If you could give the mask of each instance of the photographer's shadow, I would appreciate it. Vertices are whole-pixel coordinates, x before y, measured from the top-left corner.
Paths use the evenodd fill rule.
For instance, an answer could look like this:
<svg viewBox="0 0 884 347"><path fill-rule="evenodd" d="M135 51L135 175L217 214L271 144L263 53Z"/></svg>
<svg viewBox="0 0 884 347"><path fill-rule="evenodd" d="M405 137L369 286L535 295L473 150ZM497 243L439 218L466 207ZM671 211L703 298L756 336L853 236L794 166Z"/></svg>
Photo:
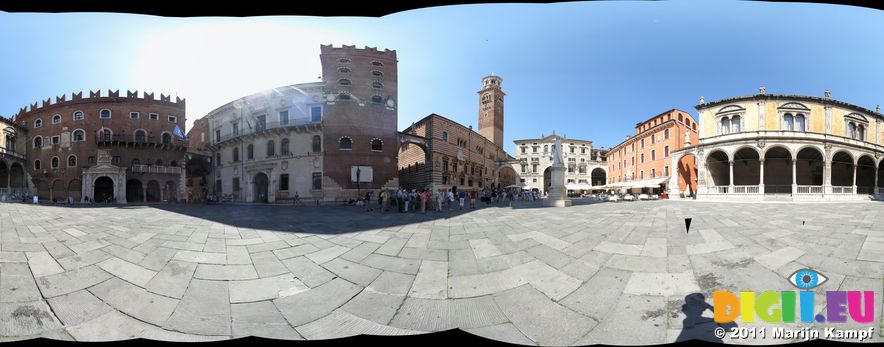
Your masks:
<svg viewBox="0 0 884 347"><path fill-rule="evenodd" d="M721 327L725 333L729 333L732 329L737 327L736 322L724 323L716 323L713 318L701 316L707 309L712 311L714 307L706 303L704 294L698 293L692 293L685 296L685 303L682 307L682 311L685 315L682 326L682 330L677 338L675 342L694 340L700 340L719 343L723 343L722 337L716 337L715 330Z"/></svg>

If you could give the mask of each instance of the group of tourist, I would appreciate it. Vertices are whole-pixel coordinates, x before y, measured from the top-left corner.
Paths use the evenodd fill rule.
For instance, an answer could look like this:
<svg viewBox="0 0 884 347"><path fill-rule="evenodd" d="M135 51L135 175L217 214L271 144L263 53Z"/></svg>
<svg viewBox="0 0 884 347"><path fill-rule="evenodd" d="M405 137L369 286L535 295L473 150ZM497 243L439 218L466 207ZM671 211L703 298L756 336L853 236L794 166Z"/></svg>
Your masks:
<svg viewBox="0 0 884 347"><path fill-rule="evenodd" d="M366 211L373 211L376 205L381 214L393 210L402 213L416 212L426 213L427 209L441 212L445 210L450 211L455 209L462 210L466 208L476 209L478 202L483 202L487 205L494 203L501 203L519 198L518 194L501 190L456 190L452 189L431 191L430 189L412 190L401 188L396 190L388 189L382 189L376 194L371 191L367 191L357 204L364 206Z"/></svg>

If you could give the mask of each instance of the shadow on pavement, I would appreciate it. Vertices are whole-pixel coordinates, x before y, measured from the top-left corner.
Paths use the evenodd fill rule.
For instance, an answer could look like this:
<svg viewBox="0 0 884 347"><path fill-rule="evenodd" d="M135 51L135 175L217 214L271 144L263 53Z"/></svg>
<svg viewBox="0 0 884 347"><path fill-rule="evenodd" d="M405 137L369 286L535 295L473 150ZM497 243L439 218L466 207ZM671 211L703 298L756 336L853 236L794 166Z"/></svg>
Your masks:
<svg viewBox="0 0 884 347"><path fill-rule="evenodd" d="M707 310L713 311L713 307L706 302L704 294L698 293L693 293L685 296L685 303L682 307L682 311L685 315L682 325L682 330L677 338L675 342L679 342L693 340L700 340L719 343L723 343L722 338L716 336L715 331L718 328L723 328L725 333L729 333L732 329L737 327L737 323L718 323L714 322L713 318L703 317L702 314Z"/></svg>

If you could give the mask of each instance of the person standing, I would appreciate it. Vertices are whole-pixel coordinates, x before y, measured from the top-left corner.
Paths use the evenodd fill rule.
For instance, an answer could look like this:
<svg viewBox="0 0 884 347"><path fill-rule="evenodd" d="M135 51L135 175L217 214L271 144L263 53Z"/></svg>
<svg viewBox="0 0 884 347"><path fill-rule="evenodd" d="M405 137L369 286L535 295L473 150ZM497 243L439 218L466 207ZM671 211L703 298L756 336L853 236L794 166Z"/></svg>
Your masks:
<svg viewBox="0 0 884 347"><path fill-rule="evenodd" d="M443 205L443 201L447 198L444 194L445 193L438 190L435 191L436 205L436 211L441 213Z"/></svg>
<svg viewBox="0 0 884 347"><path fill-rule="evenodd" d="M373 211L372 210L370 207L371 197L372 193L371 191L367 191L364 198L365 210L367 212Z"/></svg>
<svg viewBox="0 0 884 347"><path fill-rule="evenodd" d="M428 193L426 190L422 190L419 194L421 202L421 210L423 214L426 214L426 210L428 198Z"/></svg>
<svg viewBox="0 0 884 347"><path fill-rule="evenodd" d="M477 192L474 188L470 193L470 207L471 209L475 209L476 207L476 201L478 193Z"/></svg>
<svg viewBox="0 0 884 347"><path fill-rule="evenodd" d="M463 210L465 204L466 196L467 196L466 191L462 190L458 192L459 204L459 209L462 210Z"/></svg>
<svg viewBox="0 0 884 347"><path fill-rule="evenodd" d="M453 190L448 190L447 194L448 196L448 209L450 212L453 208L454 202L455 202L455 198Z"/></svg>
<svg viewBox="0 0 884 347"><path fill-rule="evenodd" d="M384 189L379 193L378 199L379 197L379 212L383 214L384 212L385 214L386 205L386 201L387 191L388 190Z"/></svg>

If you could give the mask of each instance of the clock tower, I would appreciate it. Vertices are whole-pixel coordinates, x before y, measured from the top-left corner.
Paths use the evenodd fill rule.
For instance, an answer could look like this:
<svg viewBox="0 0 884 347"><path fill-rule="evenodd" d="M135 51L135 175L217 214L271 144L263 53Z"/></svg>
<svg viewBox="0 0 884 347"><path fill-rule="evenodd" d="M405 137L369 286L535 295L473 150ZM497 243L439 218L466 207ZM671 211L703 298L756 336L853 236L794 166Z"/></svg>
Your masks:
<svg viewBox="0 0 884 347"><path fill-rule="evenodd" d="M479 134L491 141L500 148L503 148L504 110L504 99L505 93L501 90L502 78L492 75L482 78L483 87L478 93L480 98L479 103Z"/></svg>

